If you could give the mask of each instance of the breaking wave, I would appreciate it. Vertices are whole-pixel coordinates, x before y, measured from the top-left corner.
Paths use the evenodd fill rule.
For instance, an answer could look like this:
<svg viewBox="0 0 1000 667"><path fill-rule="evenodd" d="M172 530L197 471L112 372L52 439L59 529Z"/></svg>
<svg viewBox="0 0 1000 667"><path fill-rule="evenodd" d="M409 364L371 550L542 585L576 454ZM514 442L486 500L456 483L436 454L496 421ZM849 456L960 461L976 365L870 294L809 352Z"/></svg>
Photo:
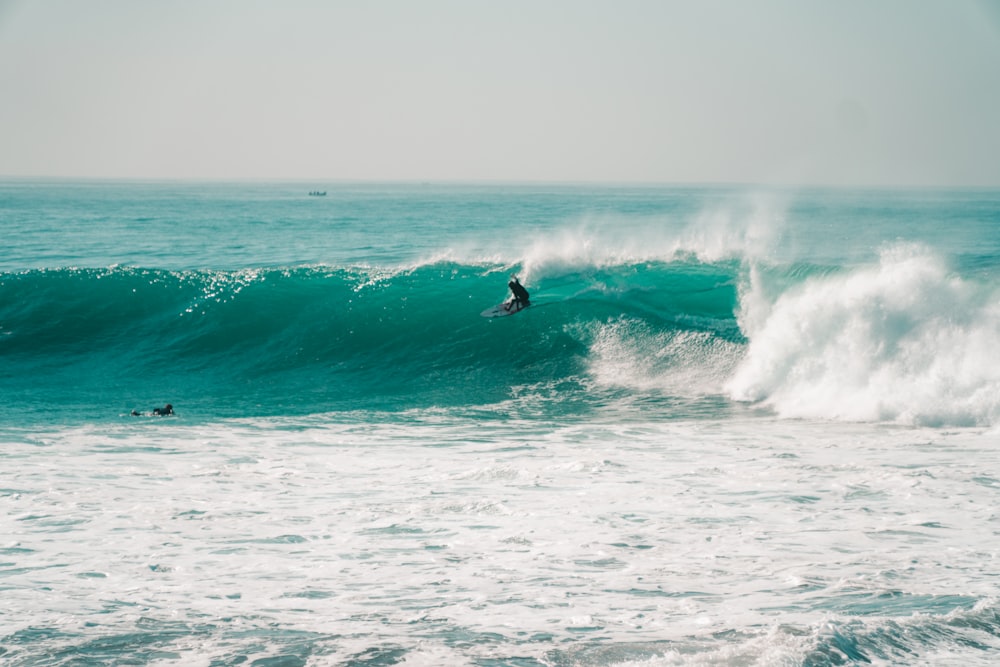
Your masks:
<svg viewBox="0 0 1000 667"><path fill-rule="evenodd" d="M703 397L767 407L781 416L944 425L991 425L1000 417L1000 365L992 360L1000 342L1000 299L990 281L959 276L926 246L900 245L885 248L877 262L864 266L773 265L746 255L701 257L679 251L665 259L589 255L585 246L531 255L519 264L436 260L403 268L313 266L222 271L174 271L135 267L38 269L0 274L0 349L9 385L22 387L13 400L37 411L52 403L86 411L96 404L128 409L137 403L170 401L204 413L234 416L348 410L398 410L434 406L473 407L493 405L531 388L543 388L563 408L639 396L691 400ZM507 275L516 269L532 292L533 308L515 317L487 320L478 313L505 298Z"/></svg>

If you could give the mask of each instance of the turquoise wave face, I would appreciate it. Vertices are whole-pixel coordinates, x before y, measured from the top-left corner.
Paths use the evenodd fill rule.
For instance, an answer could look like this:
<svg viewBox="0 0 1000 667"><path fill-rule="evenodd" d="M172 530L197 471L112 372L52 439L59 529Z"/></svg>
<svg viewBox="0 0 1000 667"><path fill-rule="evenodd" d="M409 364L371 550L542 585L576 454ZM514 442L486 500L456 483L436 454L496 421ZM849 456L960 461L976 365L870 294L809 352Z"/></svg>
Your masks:
<svg viewBox="0 0 1000 667"><path fill-rule="evenodd" d="M626 337L630 346L687 335L690 348L680 356L714 355L713 345L738 346L744 342L735 318L738 265L681 261L554 272L531 281L532 308L514 317L488 321L478 313L506 297L507 270L501 266L435 263L402 270L322 267L228 271L169 271L134 268L33 270L3 275L0 286L0 346L16 403L27 409L112 413L170 402L180 411L229 416L304 412L488 405L506 400L520 388L562 385L565 406L592 394L592 366L608 357L609 330Z"/></svg>
<svg viewBox="0 0 1000 667"><path fill-rule="evenodd" d="M764 408L783 416L938 425L992 425L1000 418L998 366L984 363L1000 338L994 280L978 269L963 278L931 250L916 244L888 245L877 262L856 265L774 264L744 260L705 261L684 256L668 261L533 264L523 272L533 305L512 317L485 319L479 313L506 298L509 265L433 262L407 268L311 267L225 271L173 271L138 268L28 270L0 275L0 345L6 414L40 419L123 414L169 403L189 416L230 417L423 409L500 410L558 418L610 408L653 406L666 418L716 417L734 410Z"/></svg>

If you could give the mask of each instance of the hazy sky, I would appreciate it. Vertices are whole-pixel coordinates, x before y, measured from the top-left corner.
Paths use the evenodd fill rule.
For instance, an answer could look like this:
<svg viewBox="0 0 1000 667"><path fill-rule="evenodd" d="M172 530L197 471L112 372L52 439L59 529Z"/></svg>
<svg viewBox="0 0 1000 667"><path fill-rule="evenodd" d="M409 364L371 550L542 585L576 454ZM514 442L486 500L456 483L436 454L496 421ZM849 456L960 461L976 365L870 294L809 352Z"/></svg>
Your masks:
<svg viewBox="0 0 1000 667"><path fill-rule="evenodd" d="M777 184L1000 185L1000 0L605 0L275 0L271 2L204 0L0 0L0 175L228 179L252 178L559 181L734 182Z"/></svg>

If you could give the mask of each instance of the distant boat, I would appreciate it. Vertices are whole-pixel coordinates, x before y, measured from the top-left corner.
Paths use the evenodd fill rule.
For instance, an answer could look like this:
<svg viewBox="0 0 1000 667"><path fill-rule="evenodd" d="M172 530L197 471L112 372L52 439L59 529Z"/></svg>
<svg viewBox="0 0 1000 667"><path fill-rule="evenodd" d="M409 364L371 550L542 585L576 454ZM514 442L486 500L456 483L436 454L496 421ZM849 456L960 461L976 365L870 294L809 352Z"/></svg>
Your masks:
<svg viewBox="0 0 1000 667"><path fill-rule="evenodd" d="M328 192L324 191L310 191L308 196L326 196Z"/></svg>

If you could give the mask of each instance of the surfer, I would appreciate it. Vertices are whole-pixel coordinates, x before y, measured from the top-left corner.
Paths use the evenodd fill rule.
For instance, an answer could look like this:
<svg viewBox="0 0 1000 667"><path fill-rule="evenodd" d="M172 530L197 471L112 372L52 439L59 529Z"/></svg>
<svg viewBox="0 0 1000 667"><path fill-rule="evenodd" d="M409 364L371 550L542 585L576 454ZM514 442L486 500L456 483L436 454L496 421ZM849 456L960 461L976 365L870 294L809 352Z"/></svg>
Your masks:
<svg viewBox="0 0 1000 667"><path fill-rule="evenodd" d="M530 305L529 294L527 290L521 285L517 276L512 276L512 280L508 284L514 298L503 307L509 312L514 305L517 304L516 310L519 310Z"/></svg>
<svg viewBox="0 0 1000 667"><path fill-rule="evenodd" d="M162 408L154 408L151 414L155 416L163 416L174 415L174 411L172 405L168 403ZM132 409L131 416L142 416L145 414Z"/></svg>

